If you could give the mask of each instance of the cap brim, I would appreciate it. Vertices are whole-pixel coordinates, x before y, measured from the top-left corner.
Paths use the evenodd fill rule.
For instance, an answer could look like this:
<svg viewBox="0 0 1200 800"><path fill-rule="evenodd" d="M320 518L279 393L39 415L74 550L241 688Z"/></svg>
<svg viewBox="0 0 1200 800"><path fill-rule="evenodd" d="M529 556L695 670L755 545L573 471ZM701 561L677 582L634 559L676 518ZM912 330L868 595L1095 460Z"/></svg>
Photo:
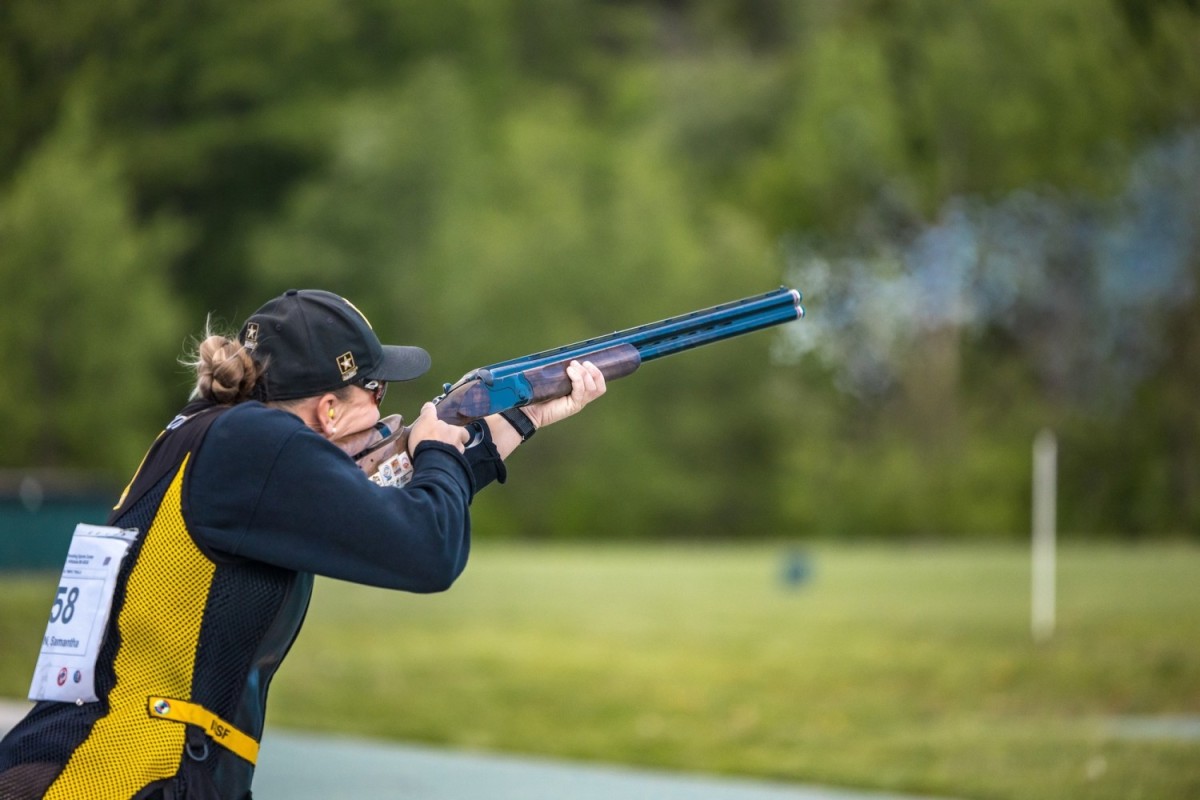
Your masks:
<svg viewBox="0 0 1200 800"><path fill-rule="evenodd" d="M421 348L413 346L406 346L384 345L382 349L383 353L382 360L378 367L370 373L370 378L385 381L402 381L409 380L419 377L428 371L431 365L431 358L427 352Z"/></svg>

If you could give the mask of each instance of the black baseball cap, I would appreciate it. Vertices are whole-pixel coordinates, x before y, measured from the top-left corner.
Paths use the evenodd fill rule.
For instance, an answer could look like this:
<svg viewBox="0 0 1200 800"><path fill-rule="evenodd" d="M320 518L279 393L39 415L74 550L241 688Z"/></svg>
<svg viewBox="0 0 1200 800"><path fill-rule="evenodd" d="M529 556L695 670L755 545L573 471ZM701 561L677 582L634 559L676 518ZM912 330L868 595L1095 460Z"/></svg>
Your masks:
<svg viewBox="0 0 1200 800"><path fill-rule="evenodd" d="M248 318L239 334L239 341L267 368L256 388L256 396L268 400L285 400L311 396L338 389L350 384L374 380L387 382L409 380L424 374L432 364L429 354L419 347L382 345L365 316L345 298L323 290L293 289L269 301Z"/></svg>

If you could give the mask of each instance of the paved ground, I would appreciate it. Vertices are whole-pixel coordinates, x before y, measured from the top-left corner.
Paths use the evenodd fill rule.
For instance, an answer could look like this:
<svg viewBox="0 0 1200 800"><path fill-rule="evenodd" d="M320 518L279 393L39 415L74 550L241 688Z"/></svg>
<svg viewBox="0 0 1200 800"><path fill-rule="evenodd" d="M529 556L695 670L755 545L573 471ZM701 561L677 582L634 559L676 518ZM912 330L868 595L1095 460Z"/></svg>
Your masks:
<svg viewBox="0 0 1200 800"><path fill-rule="evenodd" d="M299 800L337 800L369 797L380 800L914 800L910 797L746 780L728 779L556 761L458 752L354 738L330 737L271 729L262 745L254 786L255 798ZM0 734L8 730L29 709L27 703L0 700Z"/></svg>

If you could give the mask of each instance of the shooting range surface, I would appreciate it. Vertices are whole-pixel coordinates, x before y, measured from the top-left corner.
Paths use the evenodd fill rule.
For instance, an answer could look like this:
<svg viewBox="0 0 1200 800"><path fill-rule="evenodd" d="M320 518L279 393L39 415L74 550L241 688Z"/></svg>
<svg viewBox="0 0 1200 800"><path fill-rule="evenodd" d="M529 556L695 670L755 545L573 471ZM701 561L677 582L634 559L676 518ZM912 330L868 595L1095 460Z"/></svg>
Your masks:
<svg viewBox="0 0 1200 800"><path fill-rule="evenodd" d="M263 742L254 788L255 797L297 800L333 800L364 797L412 800L560 800L565 797L574 800L772 800L907 800L901 796L744 780L721 779L611 766L584 765L548 760L477 754L352 738L323 736L293 732L271 731ZM0 701L0 734L4 733L24 715L30 704L17 701Z"/></svg>
<svg viewBox="0 0 1200 800"><path fill-rule="evenodd" d="M841 789L701 776L610 766L464 752L346 737L332 737L289 731L272 731L263 743L255 786L256 796L330 800L368 796L412 800L467 800L485 795L491 800L533 800L570 797L574 800L609 800L613 798L667 800L920 800L912 796L857 792ZM1165 721L1152 719L1113 719L1112 726L1127 738L1168 736L1182 740L1200 740L1200 717L1180 717ZM27 712L29 702L0 699L0 736L6 732Z"/></svg>

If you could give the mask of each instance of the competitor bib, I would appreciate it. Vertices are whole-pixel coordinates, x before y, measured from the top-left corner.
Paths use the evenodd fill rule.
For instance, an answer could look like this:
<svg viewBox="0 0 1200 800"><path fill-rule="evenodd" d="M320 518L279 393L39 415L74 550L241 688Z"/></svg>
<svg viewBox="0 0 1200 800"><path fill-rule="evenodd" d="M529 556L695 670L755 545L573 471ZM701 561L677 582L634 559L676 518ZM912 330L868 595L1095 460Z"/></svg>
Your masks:
<svg viewBox="0 0 1200 800"><path fill-rule="evenodd" d="M48 700L81 704L99 700L95 688L95 666L112 606L119 569L128 549L138 536L137 529L125 529L80 523L75 530L57 589L29 693L29 700Z"/></svg>

